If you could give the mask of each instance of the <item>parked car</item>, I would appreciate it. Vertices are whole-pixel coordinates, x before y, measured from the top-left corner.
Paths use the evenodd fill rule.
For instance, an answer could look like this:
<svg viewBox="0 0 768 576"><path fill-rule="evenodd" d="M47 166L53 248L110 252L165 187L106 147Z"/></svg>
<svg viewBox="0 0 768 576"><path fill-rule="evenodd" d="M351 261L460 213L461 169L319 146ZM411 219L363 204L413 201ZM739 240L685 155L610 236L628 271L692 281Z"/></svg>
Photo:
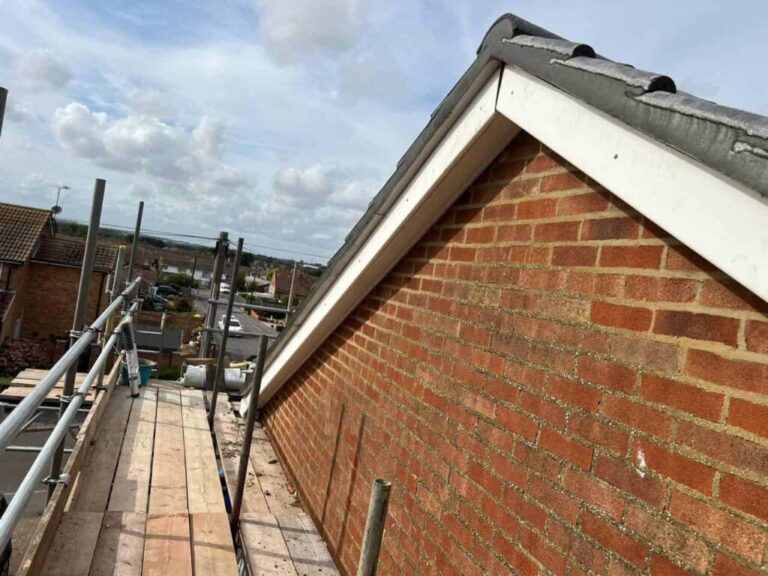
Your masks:
<svg viewBox="0 0 768 576"><path fill-rule="evenodd" d="M230 284L226 283L227 282L222 282L219 289L219 293L223 295L227 295L229 294L231 289Z"/></svg>
<svg viewBox="0 0 768 576"><path fill-rule="evenodd" d="M243 330L242 326L237 318L231 317L229 325L229 335L234 337L238 337L242 336ZM219 329L224 330L226 315L222 315L218 323Z"/></svg>
<svg viewBox="0 0 768 576"><path fill-rule="evenodd" d="M181 290L176 287L169 285L162 285L157 287L155 291L156 295L165 296L181 296L182 294Z"/></svg>
<svg viewBox="0 0 768 576"><path fill-rule="evenodd" d="M142 309L147 310L158 312L165 312L168 302L167 300L160 296L153 296L149 295L144 298Z"/></svg>

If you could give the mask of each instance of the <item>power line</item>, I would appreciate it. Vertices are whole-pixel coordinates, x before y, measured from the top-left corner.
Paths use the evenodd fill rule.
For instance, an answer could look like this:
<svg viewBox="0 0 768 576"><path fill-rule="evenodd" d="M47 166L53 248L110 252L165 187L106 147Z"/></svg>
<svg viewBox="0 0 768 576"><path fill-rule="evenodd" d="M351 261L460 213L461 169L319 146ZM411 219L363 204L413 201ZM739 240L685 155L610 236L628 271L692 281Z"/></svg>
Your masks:
<svg viewBox="0 0 768 576"><path fill-rule="evenodd" d="M274 251L330 260L331 256L282 248L265 245L246 243L246 247ZM174 238L184 238L215 241L218 237L211 237L157 230L155 229L143 228L141 231L150 234ZM135 228L131 227L106 223L102 223L101 227L128 231L133 232ZM62 219L61 222L70 222L87 225L87 221L74 219Z"/></svg>

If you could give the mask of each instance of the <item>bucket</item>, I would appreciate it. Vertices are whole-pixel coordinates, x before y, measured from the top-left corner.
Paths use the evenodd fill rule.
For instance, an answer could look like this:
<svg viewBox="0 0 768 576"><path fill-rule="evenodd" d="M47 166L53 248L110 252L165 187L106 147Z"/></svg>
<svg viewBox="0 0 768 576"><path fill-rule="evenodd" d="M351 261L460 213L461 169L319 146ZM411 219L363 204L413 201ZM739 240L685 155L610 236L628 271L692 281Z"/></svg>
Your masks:
<svg viewBox="0 0 768 576"><path fill-rule="evenodd" d="M156 366L156 362L144 359L139 359L139 368L140 386L144 387L147 385L152 372ZM123 385L129 385L128 369L126 364L123 362Z"/></svg>

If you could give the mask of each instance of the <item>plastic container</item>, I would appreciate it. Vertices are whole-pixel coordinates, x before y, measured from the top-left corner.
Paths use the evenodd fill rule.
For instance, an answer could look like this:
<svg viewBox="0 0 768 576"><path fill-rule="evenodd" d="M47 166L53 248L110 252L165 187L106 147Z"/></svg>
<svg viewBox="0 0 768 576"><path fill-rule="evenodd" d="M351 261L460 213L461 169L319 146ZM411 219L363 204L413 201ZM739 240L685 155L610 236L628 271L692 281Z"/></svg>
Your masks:
<svg viewBox="0 0 768 576"><path fill-rule="evenodd" d="M156 362L144 359L139 359L139 368L140 386L143 387L147 386L149 380L152 372L156 366ZM129 385L128 368L124 361L123 364L123 385Z"/></svg>

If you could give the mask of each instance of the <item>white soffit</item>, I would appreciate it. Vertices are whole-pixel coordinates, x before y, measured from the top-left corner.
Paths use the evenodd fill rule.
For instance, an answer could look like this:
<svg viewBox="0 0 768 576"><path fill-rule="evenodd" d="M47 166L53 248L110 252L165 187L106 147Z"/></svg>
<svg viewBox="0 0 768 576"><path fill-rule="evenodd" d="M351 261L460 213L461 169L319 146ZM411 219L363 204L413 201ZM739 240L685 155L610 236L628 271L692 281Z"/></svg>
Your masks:
<svg viewBox="0 0 768 576"><path fill-rule="evenodd" d="M768 206L758 194L654 139L593 108L544 82L514 67L505 66L498 101L498 111L640 212L763 299L768 301Z"/></svg>
<svg viewBox="0 0 768 576"><path fill-rule="evenodd" d="M299 368L346 317L371 291L480 173L517 134L520 129L495 111L501 73L499 69L494 73L444 137L369 237L276 357L271 362L263 377L259 405L264 405L290 376ZM241 413L245 413L250 399L247 395L241 402Z"/></svg>

